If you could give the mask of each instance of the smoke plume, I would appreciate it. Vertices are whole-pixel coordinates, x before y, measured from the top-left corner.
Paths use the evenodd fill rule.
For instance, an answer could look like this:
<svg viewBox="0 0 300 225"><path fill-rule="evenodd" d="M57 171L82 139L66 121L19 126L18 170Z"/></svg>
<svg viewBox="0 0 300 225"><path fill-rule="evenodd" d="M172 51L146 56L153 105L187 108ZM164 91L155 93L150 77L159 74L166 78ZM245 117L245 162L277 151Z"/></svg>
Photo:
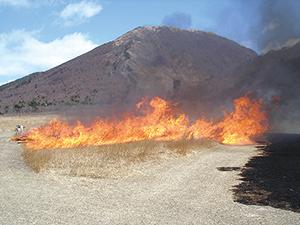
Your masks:
<svg viewBox="0 0 300 225"><path fill-rule="evenodd" d="M292 45L300 41L300 25L299 23L300 15L298 11L300 7L300 1L288 0L264 0L260 2L259 10L260 14L260 19L257 25L252 30L252 35L256 38L257 47L261 53L265 53L271 50L276 50L281 48L285 46Z"/></svg>
<svg viewBox="0 0 300 225"><path fill-rule="evenodd" d="M183 29L189 29L191 25L191 15L186 13L178 12L174 12L174 13L170 15L166 15L163 20L162 23L162 24L166 26L177 27Z"/></svg>

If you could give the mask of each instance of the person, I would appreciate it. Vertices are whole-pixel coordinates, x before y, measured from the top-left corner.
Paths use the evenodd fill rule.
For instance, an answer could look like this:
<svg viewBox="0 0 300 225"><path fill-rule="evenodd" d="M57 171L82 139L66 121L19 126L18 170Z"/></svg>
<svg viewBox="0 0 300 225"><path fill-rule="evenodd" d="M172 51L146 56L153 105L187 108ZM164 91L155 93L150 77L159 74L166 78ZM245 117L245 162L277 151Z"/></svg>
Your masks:
<svg viewBox="0 0 300 225"><path fill-rule="evenodd" d="M26 130L26 126L24 125L23 125L18 124L18 126L17 124L15 129L16 133L20 134L18 133L22 133Z"/></svg>

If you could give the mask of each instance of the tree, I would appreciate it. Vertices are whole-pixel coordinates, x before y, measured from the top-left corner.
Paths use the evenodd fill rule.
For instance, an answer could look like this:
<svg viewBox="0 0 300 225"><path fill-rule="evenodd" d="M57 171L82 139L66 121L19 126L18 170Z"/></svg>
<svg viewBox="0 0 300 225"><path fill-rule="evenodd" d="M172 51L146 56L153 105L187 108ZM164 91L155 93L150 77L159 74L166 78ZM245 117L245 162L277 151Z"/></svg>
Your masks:
<svg viewBox="0 0 300 225"><path fill-rule="evenodd" d="M31 100L33 101L28 102L28 107L29 105L32 109L32 111L34 111L38 109L37 105L38 106L39 106L39 102L38 104L35 100Z"/></svg>
<svg viewBox="0 0 300 225"><path fill-rule="evenodd" d="M15 103L14 106L14 110L20 113L21 109L25 106L22 104L23 105L19 105Z"/></svg>
<svg viewBox="0 0 300 225"><path fill-rule="evenodd" d="M4 107L5 113L8 113L9 109L9 106L6 106Z"/></svg>

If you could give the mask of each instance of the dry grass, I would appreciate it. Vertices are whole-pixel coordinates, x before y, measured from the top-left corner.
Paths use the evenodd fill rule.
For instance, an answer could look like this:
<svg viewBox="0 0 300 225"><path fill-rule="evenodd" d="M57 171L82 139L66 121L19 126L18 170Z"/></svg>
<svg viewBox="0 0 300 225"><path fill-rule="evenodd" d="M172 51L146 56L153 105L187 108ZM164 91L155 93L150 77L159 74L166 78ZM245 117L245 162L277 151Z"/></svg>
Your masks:
<svg viewBox="0 0 300 225"><path fill-rule="evenodd" d="M86 146L68 149L46 149L35 151L29 149L23 146L21 150L26 162L34 171L39 172L53 173L67 175L93 177L98 178L102 177L109 178L115 178L129 176L142 173L142 171L156 164L164 161L191 154L202 149L213 147L213 142L201 140L184 140L175 142L159 141L146 141L121 144L94 147L92 146ZM39 115L7 116L0 117L0 131L14 131L16 124L25 124L28 129L41 125L59 117L56 115L43 114Z"/></svg>
<svg viewBox="0 0 300 225"><path fill-rule="evenodd" d="M145 141L103 146L87 146L68 149L45 149L37 151L27 149L24 145L22 148L22 154L30 167L37 172L43 172L75 176L81 176L97 178L117 178L131 176L142 173L143 170L154 164L160 163L167 160L190 154L199 150L212 147L214 143L209 141L199 140L184 140L175 142L159 141L151 141L147 140Z"/></svg>
<svg viewBox="0 0 300 225"><path fill-rule="evenodd" d="M33 115L28 114L26 115L4 116L0 116L0 131L14 131L17 124L27 125L26 126L28 131L31 128L39 126L53 119L57 119L58 117L57 115L47 114L42 114L31 116Z"/></svg>

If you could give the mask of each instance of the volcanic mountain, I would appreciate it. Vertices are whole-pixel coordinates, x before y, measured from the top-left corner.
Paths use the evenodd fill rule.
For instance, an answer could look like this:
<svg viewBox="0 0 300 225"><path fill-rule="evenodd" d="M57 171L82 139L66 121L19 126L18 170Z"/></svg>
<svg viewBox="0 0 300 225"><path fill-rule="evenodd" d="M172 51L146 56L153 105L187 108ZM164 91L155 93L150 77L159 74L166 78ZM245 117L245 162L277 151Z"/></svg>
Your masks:
<svg viewBox="0 0 300 225"><path fill-rule="evenodd" d="M158 26L154 27L139 27L127 33L113 41L102 45L80 56L47 71L34 73L0 87L1 113L57 110L66 107L84 105L104 105L116 103L129 104L136 98L140 99L145 96L158 96L176 101L188 101L193 103L206 102L213 102L219 94L226 90L233 88L241 79L239 74L235 72L237 67L254 59L257 55L254 51L244 47L230 40L210 32L194 30L187 30L171 27Z"/></svg>

